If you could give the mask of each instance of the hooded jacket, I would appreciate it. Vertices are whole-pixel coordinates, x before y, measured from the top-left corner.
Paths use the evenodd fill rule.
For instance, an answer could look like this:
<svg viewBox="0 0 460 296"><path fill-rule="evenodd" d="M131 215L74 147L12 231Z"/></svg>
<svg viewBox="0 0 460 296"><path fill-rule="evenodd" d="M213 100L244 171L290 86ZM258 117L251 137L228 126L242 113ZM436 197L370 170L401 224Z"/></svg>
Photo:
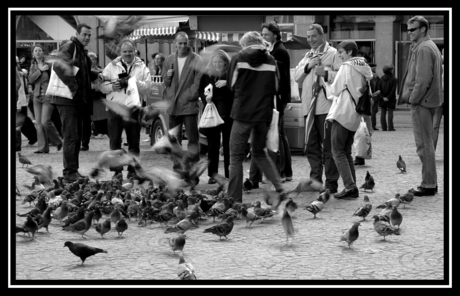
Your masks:
<svg viewBox="0 0 460 296"><path fill-rule="evenodd" d="M356 106L352 99L351 94L353 97L355 102L357 103L365 88L365 84L372 79L373 74L370 68L362 57L353 57L342 64L331 86L331 92L335 97L333 101L326 120L335 120L345 128L351 131L355 131L358 129L362 116L355 111Z"/></svg>
<svg viewBox="0 0 460 296"><path fill-rule="evenodd" d="M290 70L290 59L289 54L286 49L282 42L279 40L274 43L272 49L269 53L275 58L279 70L280 78L280 84L278 93L277 98L277 109L280 113L280 116L284 115L284 109L291 100L291 93Z"/></svg>
<svg viewBox="0 0 460 296"><path fill-rule="evenodd" d="M409 55L406 70L401 83L399 104L409 103L412 104L419 104L427 108L434 108L441 105L442 89L442 61L441 54L435 43L431 40L429 36L426 36L417 43L410 46Z"/></svg>
<svg viewBox="0 0 460 296"><path fill-rule="evenodd" d="M381 77L379 81L378 87L377 89L381 91L380 95L381 99L380 98L379 105L380 107L394 109L396 104L396 89L398 84L398 80L397 79L394 75L386 74ZM386 97L389 101L384 101L382 97Z"/></svg>
<svg viewBox="0 0 460 296"><path fill-rule="evenodd" d="M118 91L114 91L112 87L112 82L116 81L119 77L118 74L127 72L123 66L120 57L118 57L108 64L103 71L104 78L109 80L102 83L99 88L102 93L106 94L106 99L109 101L114 101L125 105L125 101L128 96L125 91L125 88ZM140 95L148 95L151 90L151 85L150 72L143 61L138 57L134 57L133 63L129 73L129 77L135 77L138 90ZM138 106L141 107L141 97Z"/></svg>
<svg viewBox="0 0 460 296"><path fill-rule="evenodd" d="M277 93L279 81L279 76L276 62L273 56L269 55L265 47L258 45L254 45L245 48L232 57L227 76L227 86L234 92L234 99L230 117L236 120L246 122L271 122L274 105L274 100Z"/></svg>

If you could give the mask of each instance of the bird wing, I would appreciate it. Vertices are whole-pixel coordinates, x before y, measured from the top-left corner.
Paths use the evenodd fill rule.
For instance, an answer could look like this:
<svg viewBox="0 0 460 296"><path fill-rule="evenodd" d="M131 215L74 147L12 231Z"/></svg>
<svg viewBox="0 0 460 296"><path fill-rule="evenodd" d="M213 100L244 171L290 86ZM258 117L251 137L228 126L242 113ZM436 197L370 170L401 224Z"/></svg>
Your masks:
<svg viewBox="0 0 460 296"><path fill-rule="evenodd" d="M102 99L102 101L107 107L108 108L115 113L121 116L124 121L136 122L136 120L132 118L131 117L132 112L139 107L136 106L131 106L129 107L123 104L121 104L115 101L108 101L104 99Z"/></svg>
<svg viewBox="0 0 460 296"><path fill-rule="evenodd" d="M286 208L283 211L283 215L281 219L282 225L286 235L289 236L295 235L294 234L294 229L291 217L289 213Z"/></svg>
<svg viewBox="0 0 460 296"><path fill-rule="evenodd" d="M53 173L51 167L49 166L45 167L44 165L39 164L29 168L26 168L26 171L38 177L40 183L52 184L53 177Z"/></svg>

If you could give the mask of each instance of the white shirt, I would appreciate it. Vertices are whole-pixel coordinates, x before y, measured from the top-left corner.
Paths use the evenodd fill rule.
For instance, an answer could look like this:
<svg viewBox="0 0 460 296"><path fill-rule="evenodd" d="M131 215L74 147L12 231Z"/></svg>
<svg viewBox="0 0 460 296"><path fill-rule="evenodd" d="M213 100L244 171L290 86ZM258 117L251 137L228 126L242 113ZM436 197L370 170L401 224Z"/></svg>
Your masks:
<svg viewBox="0 0 460 296"><path fill-rule="evenodd" d="M179 79L180 79L181 73L185 63L187 57L180 57L176 58L178 59L179 75Z"/></svg>

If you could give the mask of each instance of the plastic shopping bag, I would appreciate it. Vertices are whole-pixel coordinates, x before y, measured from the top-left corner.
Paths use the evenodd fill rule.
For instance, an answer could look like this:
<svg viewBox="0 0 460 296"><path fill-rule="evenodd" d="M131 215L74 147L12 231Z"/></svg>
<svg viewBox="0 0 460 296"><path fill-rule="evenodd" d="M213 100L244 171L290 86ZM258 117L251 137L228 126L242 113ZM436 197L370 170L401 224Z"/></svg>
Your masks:
<svg viewBox="0 0 460 296"><path fill-rule="evenodd" d="M206 128L215 127L224 123L224 122L220 116L214 103L210 102L209 104L208 102L202 114L199 124L199 129L204 128Z"/></svg>
<svg viewBox="0 0 460 296"><path fill-rule="evenodd" d="M268 133L267 132L266 148L274 152L278 152L279 146L279 127L278 129L279 112L275 109L273 109L273 112L272 119Z"/></svg>
<svg viewBox="0 0 460 296"><path fill-rule="evenodd" d="M353 148L355 156L356 157L360 157L364 159L371 159L372 157L372 152L371 137L367 128L365 121L362 119L357 131L356 132L354 137Z"/></svg>
<svg viewBox="0 0 460 296"><path fill-rule="evenodd" d="M126 90L127 97L126 97L125 101L125 105L128 106L141 106L139 94L137 86L136 78L135 77L131 77L128 81L128 86Z"/></svg>
<svg viewBox="0 0 460 296"><path fill-rule="evenodd" d="M46 92L46 95L51 96L57 96L69 99L73 99L75 93L72 93L68 87L58 76L54 70L54 63L51 70L51 73L50 78ZM78 72L79 68L75 66L72 67L73 73L71 73L75 76Z"/></svg>

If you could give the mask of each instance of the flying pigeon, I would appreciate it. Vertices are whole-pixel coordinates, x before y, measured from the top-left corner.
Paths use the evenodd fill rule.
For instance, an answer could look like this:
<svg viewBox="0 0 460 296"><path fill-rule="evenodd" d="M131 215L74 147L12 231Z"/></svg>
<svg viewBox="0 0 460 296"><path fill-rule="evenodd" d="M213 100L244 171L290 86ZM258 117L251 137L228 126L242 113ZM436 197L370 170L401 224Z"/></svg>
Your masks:
<svg viewBox="0 0 460 296"><path fill-rule="evenodd" d="M397 168L399 169L401 173L406 173L406 165L404 161L401 156L400 154L399 157L399 158L396 164Z"/></svg>
<svg viewBox="0 0 460 296"><path fill-rule="evenodd" d="M302 179L296 187L292 190L287 192L287 194L294 193L297 195L303 192L319 191L322 187L321 183L313 179Z"/></svg>
<svg viewBox="0 0 460 296"><path fill-rule="evenodd" d="M130 165L133 161L133 156L129 155L125 149L119 149L115 150L111 150L102 152L98 157L98 161L96 166L92 169L89 175L93 178L96 179L100 178L103 170L106 169L115 168L123 166Z"/></svg>
<svg viewBox="0 0 460 296"><path fill-rule="evenodd" d="M46 185L54 185L52 182L53 178L53 174L51 166L46 166L39 164L32 167L30 167L26 168L26 171L32 174L37 177L40 183Z"/></svg>
<svg viewBox="0 0 460 296"><path fill-rule="evenodd" d="M359 222L355 222L351 227L351 228L345 231L342 235L340 241L346 241L348 244L349 248L352 243L358 239L359 235L358 226L359 228L360 224Z"/></svg>
<svg viewBox="0 0 460 296"><path fill-rule="evenodd" d="M82 261L81 265L83 265L84 261L89 257L94 255L98 253L109 253L107 252L109 251L98 248L89 246L82 243L74 243L70 241L66 241L63 247L68 247L71 252L75 255L79 257Z"/></svg>
<svg viewBox="0 0 460 296"><path fill-rule="evenodd" d="M286 235L286 244L290 243L289 242L289 237L293 237L294 235L295 230L294 229L292 220L288 210L287 204L286 204L282 211L281 224L282 222L283 229Z"/></svg>

